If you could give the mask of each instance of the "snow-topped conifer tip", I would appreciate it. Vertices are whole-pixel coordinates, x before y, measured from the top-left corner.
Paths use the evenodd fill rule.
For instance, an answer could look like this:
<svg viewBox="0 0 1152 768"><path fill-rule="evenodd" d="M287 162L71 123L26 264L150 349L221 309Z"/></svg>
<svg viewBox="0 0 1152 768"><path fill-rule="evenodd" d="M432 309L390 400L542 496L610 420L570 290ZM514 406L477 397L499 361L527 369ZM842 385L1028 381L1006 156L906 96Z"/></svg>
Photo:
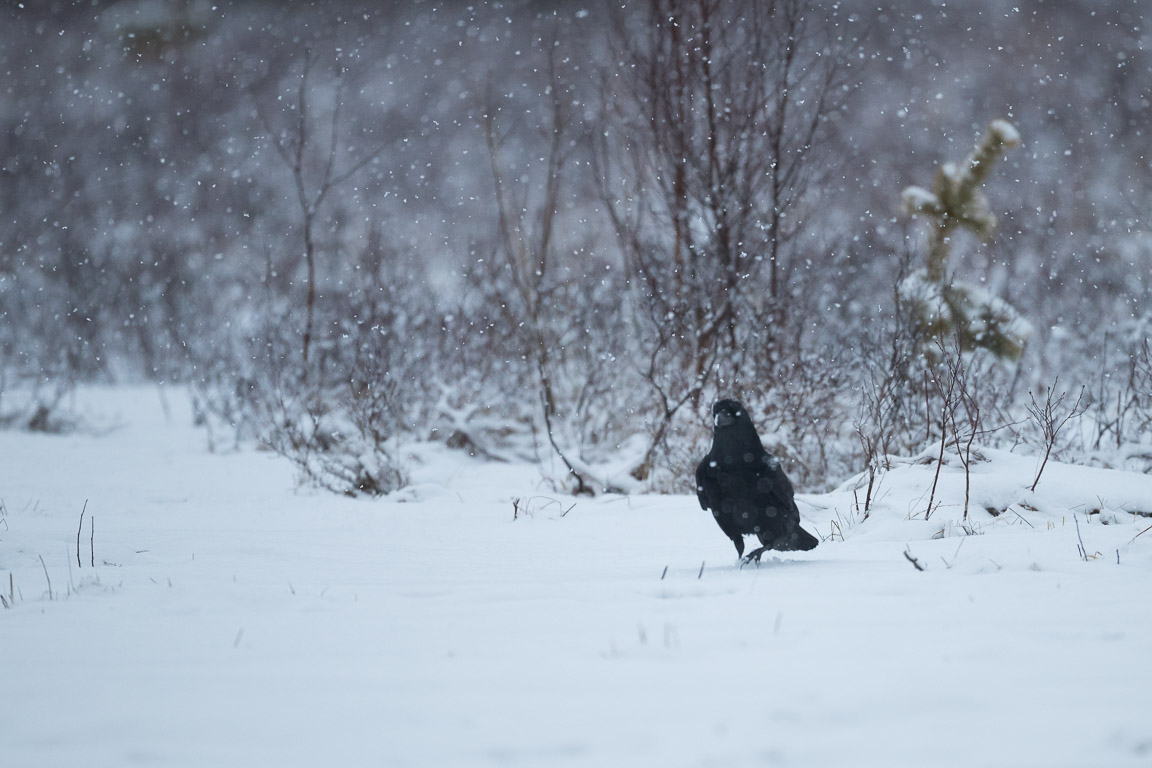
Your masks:
<svg viewBox="0 0 1152 768"><path fill-rule="evenodd" d="M1019 145L1021 140L1020 135L1016 128L1009 121L1002 119L996 119L991 122L990 127L991 134L1001 143L1009 148L1013 148Z"/></svg>

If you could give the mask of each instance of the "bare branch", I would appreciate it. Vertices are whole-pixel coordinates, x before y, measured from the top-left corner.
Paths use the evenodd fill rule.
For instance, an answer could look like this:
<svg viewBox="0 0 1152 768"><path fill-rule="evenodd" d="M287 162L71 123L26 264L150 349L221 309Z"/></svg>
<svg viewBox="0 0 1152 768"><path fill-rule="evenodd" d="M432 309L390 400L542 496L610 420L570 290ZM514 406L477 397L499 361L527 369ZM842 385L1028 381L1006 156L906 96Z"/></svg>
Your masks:
<svg viewBox="0 0 1152 768"><path fill-rule="evenodd" d="M77 545L76 556L78 568L82 567L80 556L80 538L82 529L82 525L88 501L86 498L83 506L79 521L76 540Z"/></svg>
<svg viewBox="0 0 1152 768"><path fill-rule="evenodd" d="M1040 429L1044 445L1044 457L1030 490L1034 492L1048 461L1060 432L1069 421L1082 415L1088 407L1083 401L1086 387L1082 386L1075 402L1061 414L1061 407L1067 395L1066 391L1054 398L1054 393L1059 377L1057 377L1050 386L1046 387L1046 395L1043 403L1038 403L1033 392L1029 390L1030 402L1027 406L1027 411L1031 414L1033 421Z"/></svg>

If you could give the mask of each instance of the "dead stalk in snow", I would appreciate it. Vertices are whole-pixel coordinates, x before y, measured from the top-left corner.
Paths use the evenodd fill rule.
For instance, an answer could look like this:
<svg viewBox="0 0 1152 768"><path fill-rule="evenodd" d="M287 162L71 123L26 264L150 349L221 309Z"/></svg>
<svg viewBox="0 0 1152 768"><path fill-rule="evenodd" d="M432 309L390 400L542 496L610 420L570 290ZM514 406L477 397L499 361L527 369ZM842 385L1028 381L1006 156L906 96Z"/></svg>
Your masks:
<svg viewBox="0 0 1152 768"><path fill-rule="evenodd" d="M1078 518L1074 512L1073 514L1074 520L1078 541L1078 548L1081 558L1085 561L1089 560L1081 535L1080 528L1078 522Z"/></svg>
<svg viewBox="0 0 1152 768"><path fill-rule="evenodd" d="M864 520L869 516L876 476L877 472L878 452L875 439L870 435L866 434L858 423L856 429L857 436L865 455L869 477L864 504ZM859 502L857 498L857 509L859 512ZM854 489L854 497L857 490Z"/></svg>
<svg viewBox="0 0 1152 768"><path fill-rule="evenodd" d="M82 508L82 511L80 516L76 538L76 547L77 545L76 553L77 567L81 568L82 566L80 554L80 543L82 528L82 526L88 500L86 499Z"/></svg>
<svg viewBox="0 0 1152 768"><path fill-rule="evenodd" d="M1046 395L1043 403L1038 403L1033 392L1029 390L1030 404L1026 407L1043 435L1045 449L1044 457L1030 490L1034 492L1054 447L1058 434L1068 421L1083 414L1087 408L1086 404L1082 406L1085 390L1082 386L1076 401L1062 416L1059 412L1068 392L1061 392L1059 396L1054 398L1054 390L1058 380L1058 376L1051 386L1046 387Z"/></svg>
<svg viewBox="0 0 1152 768"><path fill-rule="evenodd" d="M1128 543L1129 544L1134 543L1135 539L1151 530L1152 530L1152 526L1149 526L1134 536Z"/></svg>
<svg viewBox="0 0 1152 768"><path fill-rule="evenodd" d="M48 586L49 599L51 600L54 599L53 594L50 578L43 557L38 555L40 561L45 575Z"/></svg>
<svg viewBox="0 0 1152 768"><path fill-rule="evenodd" d="M910 549L905 548L904 555L907 560L914 566L917 571L925 571L925 567L920 563L918 559L911 554Z"/></svg>
<svg viewBox="0 0 1152 768"><path fill-rule="evenodd" d="M933 380L942 402L941 427L942 439L940 456L942 460L947 433L951 428L951 440L965 472L965 490L963 520L967 522L971 491L971 466L973 445L977 435L982 433L982 413L974 379L979 372L971 369L962 352L959 337L950 349L938 338L936 344L941 356L940 371ZM941 373L947 382L947 388L940 382Z"/></svg>
<svg viewBox="0 0 1152 768"><path fill-rule="evenodd" d="M947 442L947 428L950 417L950 413L955 407L954 395L955 379L951 378L946 389L936 379L936 383L942 398L942 403L939 424L941 432L940 441L940 447L938 456L929 499L925 515L925 520L929 519L933 511L933 505L943 461L945 449Z"/></svg>

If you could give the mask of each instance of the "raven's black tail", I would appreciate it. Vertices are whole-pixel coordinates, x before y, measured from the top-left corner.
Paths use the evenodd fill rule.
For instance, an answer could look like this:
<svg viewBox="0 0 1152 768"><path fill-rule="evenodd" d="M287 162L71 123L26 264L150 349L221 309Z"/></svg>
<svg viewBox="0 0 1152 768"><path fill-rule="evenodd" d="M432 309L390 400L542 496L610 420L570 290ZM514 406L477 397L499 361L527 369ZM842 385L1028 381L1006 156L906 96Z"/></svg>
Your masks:
<svg viewBox="0 0 1152 768"><path fill-rule="evenodd" d="M781 551L806 551L815 548L819 542L817 538L797 525L792 531L780 537L773 543L772 548Z"/></svg>

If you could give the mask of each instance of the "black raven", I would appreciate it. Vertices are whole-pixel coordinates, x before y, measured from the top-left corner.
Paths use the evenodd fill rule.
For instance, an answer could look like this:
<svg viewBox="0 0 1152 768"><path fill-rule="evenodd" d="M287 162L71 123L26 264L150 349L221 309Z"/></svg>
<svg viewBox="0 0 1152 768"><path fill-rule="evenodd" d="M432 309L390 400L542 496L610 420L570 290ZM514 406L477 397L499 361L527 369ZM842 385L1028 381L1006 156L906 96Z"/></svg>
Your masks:
<svg viewBox="0 0 1152 768"><path fill-rule="evenodd" d="M696 468L697 495L702 508L711 511L722 531L733 541L739 556L743 556L745 535L756 535L763 546L743 557L743 562L758 562L766 550L809 550L817 546L819 540L801 528L792 485L775 458L764 449L746 409L739 401L724 399L713 404L714 436L712 448Z"/></svg>

